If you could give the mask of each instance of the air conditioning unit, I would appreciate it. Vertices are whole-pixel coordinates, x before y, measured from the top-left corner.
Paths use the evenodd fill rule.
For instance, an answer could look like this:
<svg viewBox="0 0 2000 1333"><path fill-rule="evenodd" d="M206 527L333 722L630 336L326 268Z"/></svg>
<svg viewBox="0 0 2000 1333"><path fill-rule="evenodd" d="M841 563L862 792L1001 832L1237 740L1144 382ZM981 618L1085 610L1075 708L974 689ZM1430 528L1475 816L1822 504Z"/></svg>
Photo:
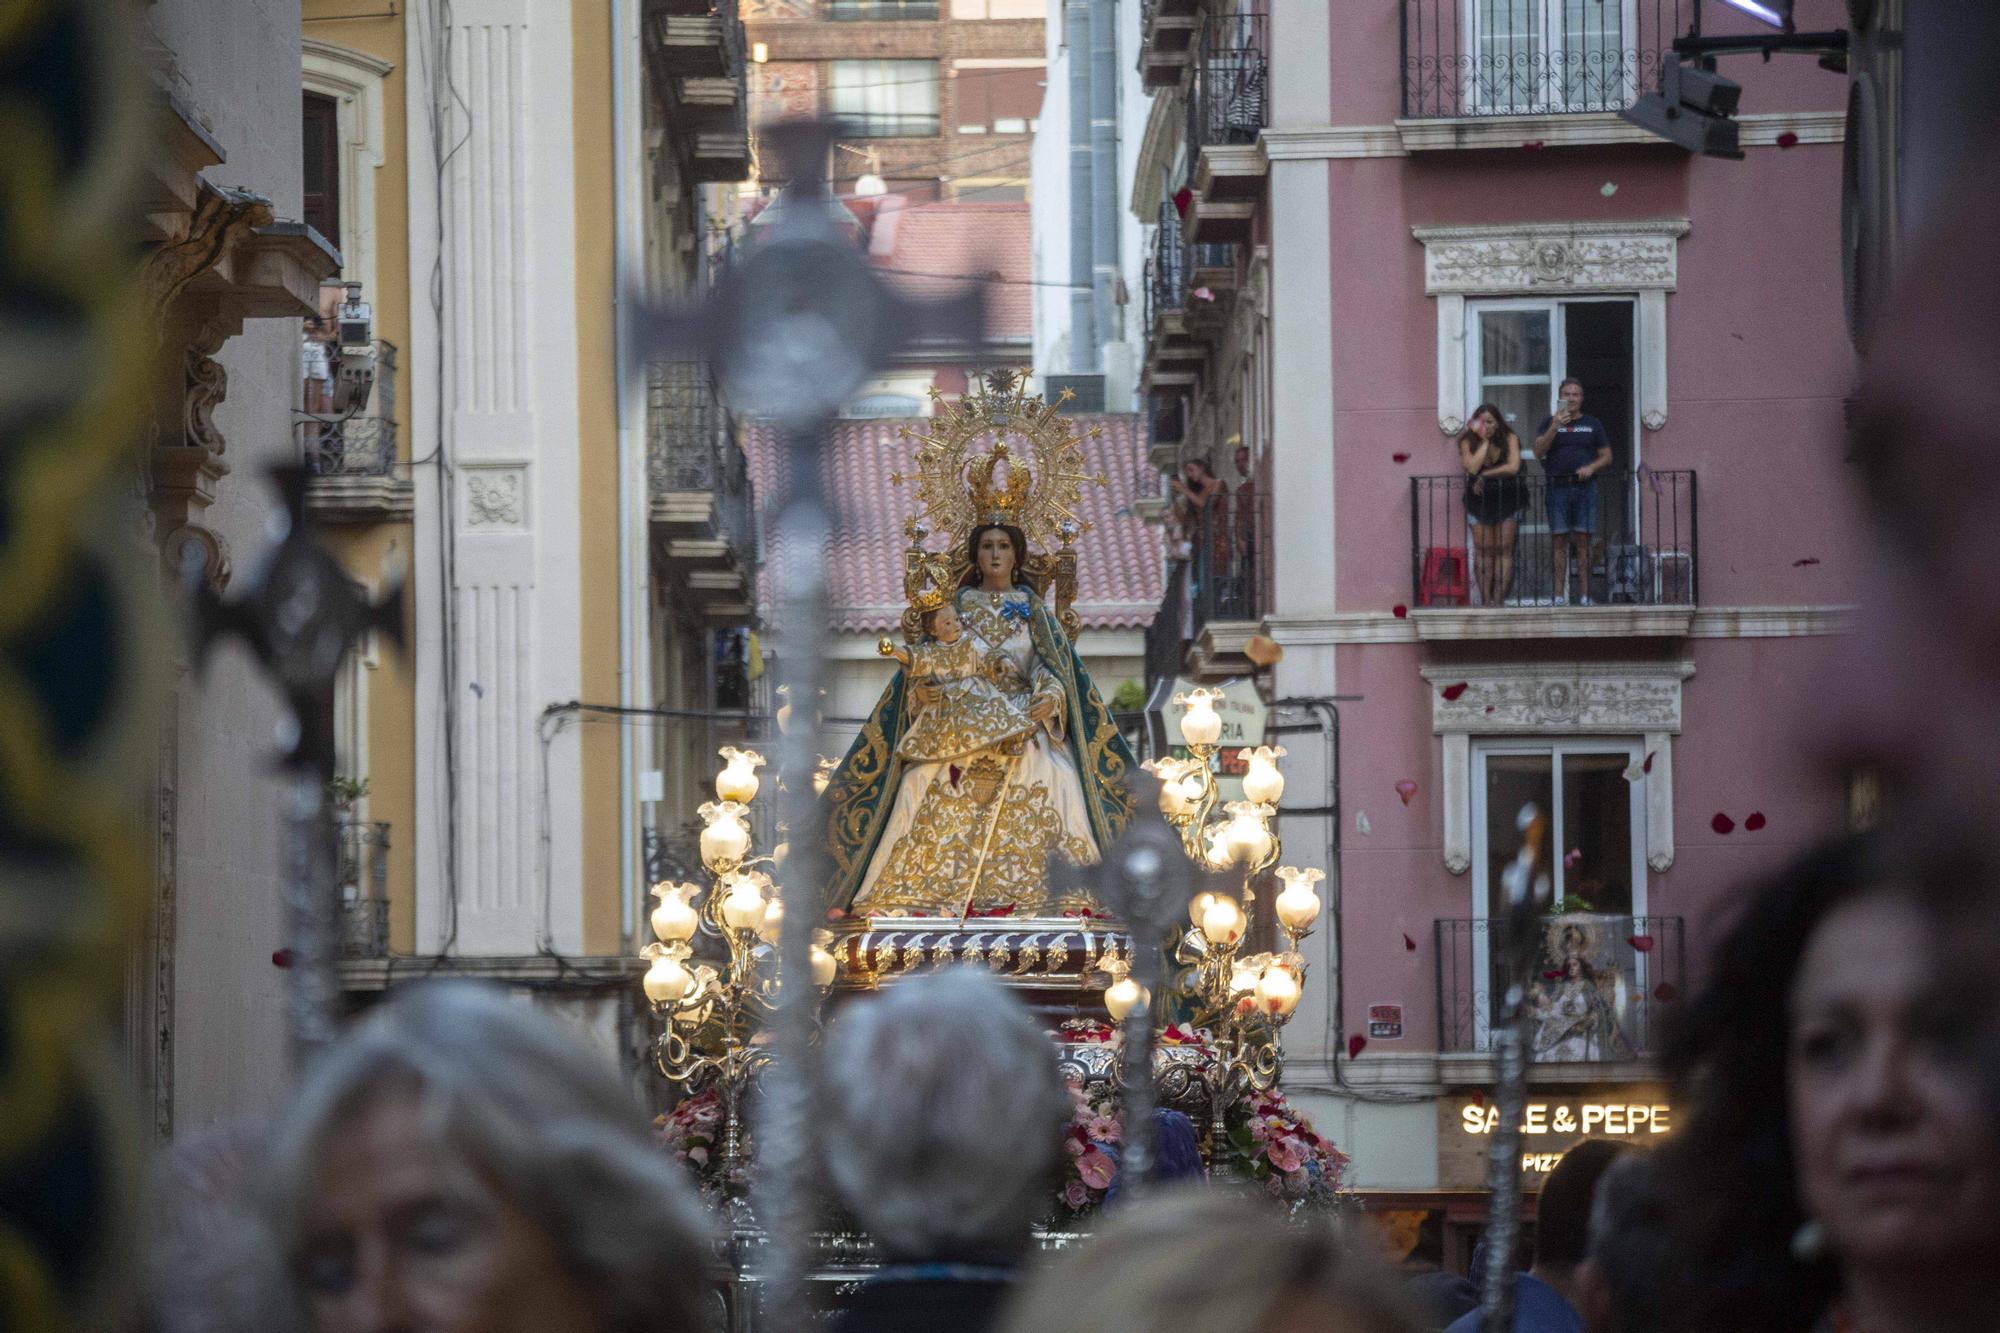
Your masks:
<svg viewBox="0 0 2000 1333"><path fill-rule="evenodd" d="M1106 394L1104 374L1084 374L1058 375L1050 374L1043 377L1043 399L1054 405L1067 388L1074 396L1059 409L1066 415L1095 414L1104 413Z"/></svg>

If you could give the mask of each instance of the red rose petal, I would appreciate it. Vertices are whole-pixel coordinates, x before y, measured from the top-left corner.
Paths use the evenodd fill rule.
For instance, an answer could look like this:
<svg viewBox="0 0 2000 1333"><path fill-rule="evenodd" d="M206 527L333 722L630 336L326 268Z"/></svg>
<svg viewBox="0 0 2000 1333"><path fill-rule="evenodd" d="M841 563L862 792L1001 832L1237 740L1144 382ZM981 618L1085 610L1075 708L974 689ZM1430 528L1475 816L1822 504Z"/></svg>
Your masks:
<svg viewBox="0 0 2000 1333"><path fill-rule="evenodd" d="M1663 1002L1670 1002L1677 998L1678 993L1677 988L1670 983L1661 983L1654 992L1655 998Z"/></svg>
<svg viewBox="0 0 2000 1333"><path fill-rule="evenodd" d="M1489 705L1484 708L1484 713L1490 714L1495 711L1495 706Z"/></svg>
<svg viewBox="0 0 2000 1333"><path fill-rule="evenodd" d="M1642 772L1648 774L1651 772L1656 752L1650 752L1646 755L1642 765Z"/></svg>
<svg viewBox="0 0 2000 1333"><path fill-rule="evenodd" d="M1563 973L1558 970L1543 970L1542 977L1546 980L1553 981L1561 979Z"/></svg>
<svg viewBox="0 0 2000 1333"><path fill-rule="evenodd" d="M1418 789L1417 783L1407 778L1398 781L1394 788L1405 806L1409 805Z"/></svg>
<svg viewBox="0 0 2000 1333"><path fill-rule="evenodd" d="M271 962L273 966L283 969L290 968L294 960L294 953L292 949L285 947L274 951L271 956Z"/></svg>
<svg viewBox="0 0 2000 1333"><path fill-rule="evenodd" d="M1751 813L1744 821L1743 826L1746 831L1756 832L1766 827L1766 816L1760 811Z"/></svg>
<svg viewBox="0 0 2000 1333"><path fill-rule="evenodd" d="M1634 935L1629 938L1629 942L1636 952L1647 953L1652 951L1655 941L1650 935Z"/></svg>
<svg viewBox="0 0 2000 1333"><path fill-rule="evenodd" d="M1469 1096L1469 1100L1472 1105L1479 1106L1484 1106L1484 1095L1482 1090L1474 1089Z"/></svg>
<svg viewBox="0 0 2000 1333"><path fill-rule="evenodd" d="M1563 857L1563 864L1565 869L1572 869L1584 858L1580 848L1574 848Z"/></svg>
<svg viewBox="0 0 2000 1333"><path fill-rule="evenodd" d="M1799 141L1798 135L1794 132L1788 130L1780 133L1776 138L1775 143L1781 149L1788 149L1797 145Z"/></svg>
<svg viewBox="0 0 2000 1333"><path fill-rule="evenodd" d="M1347 1040L1347 1052L1350 1060L1356 1059L1367 1044L1367 1037L1357 1034L1350 1036Z"/></svg>
<svg viewBox="0 0 2000 1333"><path fill-rule="evenodd" d="M1444 687L1440 693L1447 702L1454 702L1464 694L1469 687L1469 683L1462 681Z"/></svg>
<svg viewBox="0 0 2000 1333"><path fill-rule="evenodd" d="M1404 933L1402 937L1406 951L1415 951L1417 946L1414 940L1408 933Z"/></svg>
<svg viewBox="0 0 2000 1333"><path fill-rule="evenodd" d="M1399 464L1407 462L1410 456L1407 452L1403 452L1392 453L1392 461Z"/></svg>
<svg viewBox="0 0 2000 1333"><path fill-rule="evenodd" d="M1546 149L1546 141L1538 140L1524 142L1521 146L1523 150L1532 152Z"/></svg>
<svg viewBox="0 0 2000 1333"><path fill-rule="evenodd" d="M1819 558L1815 557L1807 557L1793 561L1793 567L1803 567L1817 565L1821 563Z"/></svg>
<svg viewBox="0 0 2000 1333"><path fill-rule="evenodd" d="M1408 609L1406 605L1398 604L1392 608L1392 615L1399 619L1406 618L1408 614Z"/></svg>
<svg viewBox="0 0 2000 1333"><path fill-rule="evenodd" d="M1725 813L1719 812L1711 819L1711 828L1719 835L1727 835L1735 829L1735 822Z"/></svg>

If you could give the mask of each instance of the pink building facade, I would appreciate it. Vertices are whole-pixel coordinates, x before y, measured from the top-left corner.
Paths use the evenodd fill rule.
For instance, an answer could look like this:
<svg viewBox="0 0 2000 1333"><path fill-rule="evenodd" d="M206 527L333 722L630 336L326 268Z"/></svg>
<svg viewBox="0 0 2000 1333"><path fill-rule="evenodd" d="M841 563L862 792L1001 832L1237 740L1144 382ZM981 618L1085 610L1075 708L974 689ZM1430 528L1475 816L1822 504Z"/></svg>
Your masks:
<svg viewBox="0 0 2000 1333"><path fill-rule="evenodd" d="M1148 11L1143 71L1157 94L1132 206L1156 225L1147 317L1154 462L1170 469L1197 455L1218 464L1248 539L1191 533L1184 600L1152 645L1155 674L1250 675L1244 640L1262 632L1285 649L1262 683L1273 700L1331 700L1338 708L1338 750L1308 733L1313 709L1278 707L1291 774L1281 826L1288 861L1325 866L1339 883L1337 923L1306 941L1313 981L1287 1036L1287 1085L1355 1159L1353 1180L1383 1205L1433 1212L1446 1232L1476 1218L1485 1144L1480 1109L1491 1086L1488 917L1520 804L1533 800L1556 824L1540 865L1562 897L1543 942L1535 1099L1554 1123L1641 1138L1671 1129L1672 1112L1647 1057L1744 885L1847 819L1847 794L1788 742L1811 672L1838 641L1860 574L1842 420L1853 364L1839 275L1844 79L1800 57L1723 63L1744 85L1741 162L1691 157L1620 120L1615 110L1655 84L1670 41L1696 18L1693 0L1344 0L1248 7L1156 0ZM1573 374L1614 446L1614 465L1598 480L1589 579L1553 599L1547 482L1538 463L1524 468L1510 553L1515 575L1496 603L1481 590L1484 538L1469 525L1456 435L1482 400L1500 403L1526 448ZM1576 1135L1552 1129L1532 1146L1531 1184ZM1839 27L1841 5L1800 0L1800 27ZM1738 26L1724 5L1699 15L1710 34Z"/></svg>

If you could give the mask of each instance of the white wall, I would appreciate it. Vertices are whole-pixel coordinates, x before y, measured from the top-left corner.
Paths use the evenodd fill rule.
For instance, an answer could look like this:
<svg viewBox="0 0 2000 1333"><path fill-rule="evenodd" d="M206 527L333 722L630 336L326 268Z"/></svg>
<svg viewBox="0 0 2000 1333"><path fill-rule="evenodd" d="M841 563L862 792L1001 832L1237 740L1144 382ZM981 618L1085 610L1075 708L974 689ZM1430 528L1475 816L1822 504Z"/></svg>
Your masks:
<svg viewBox="0 0 2000 1333"><path fill-rule="evenodd" d="M1127 297L1119 324L1104 339L1108 381L1106 411L1135 411L1143 339L1141 283L1144 258L1144 232L1128 208L1141 138L1151 104L1136 69L1141 32L1138 0L1096 0L1101 4L1115 4L1118 49L1115 69L1119 81L1118 180L1116 196L1121 238L1120 261ZM1069 185L1069 49L1064 43L1063 0L1048 0L1047 70L1043 108L1031 152L1031 222L1035 280L1042 284L1065 284L1072 281L1069 246L1071 209ZM1070 373L1070 289L1045 285L1035 288L1033 364L1036 375Z"/></svg>
<svg viewBox="0 0 2000 1333"><path fill-rule="evenodd" d="M418 585L418 948L472 954L526 954L543 942L565 953L581 949L581 897L571 887L544 903L544 885L575 886L581 867L581 787L577 728L565 729L548 751L548 846L540 841L543 784L536 721L545 704L579 697L580 557L571 21L568 6L516 0L454 0L449 66L427 45L437 0L418 0L408 8L412 273L427 276L437 258L437 217L444 211L444 303L440 321L418 285L412 316L411 402L445 405L443 451L433 410L412 414L413 458L440 456L450 465L415 467L417 566L436 571L445 534L439 521L440 489L446 489L454 566L448 590L433 576ZM440 184L432 169L431 104L444 93L445 67L455 83L449 137L464 138ZM455 807L447 798L445 691L455 711ZM455 681L444 672L443 597L453 608ZM455 915L443 849L455 839L457 854Z"/></svg>

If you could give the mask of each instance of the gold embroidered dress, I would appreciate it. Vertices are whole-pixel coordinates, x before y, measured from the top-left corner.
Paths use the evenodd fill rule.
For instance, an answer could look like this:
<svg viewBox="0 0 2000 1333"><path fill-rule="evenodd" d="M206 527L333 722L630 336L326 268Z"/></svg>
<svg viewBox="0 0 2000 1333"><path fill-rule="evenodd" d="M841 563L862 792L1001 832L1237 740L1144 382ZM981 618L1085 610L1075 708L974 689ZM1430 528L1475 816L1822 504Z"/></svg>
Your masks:
<svg viewBox="0 0 2000 1333"><path fill-rule="evenodd" d="M926 762L956 759L1028 734L1038 726L1027 714L1025 701L1012 696L993 676L979 640L962 631L959 639L948 644L931 641L916 646L911 653L910 675L913 680L935 683L943 694L938 704L920 711L897 746L897 755L907 762ZM992 660L997 667L1004 659L998 656Z"/></svg>
<svg viewBox="0 0 2000 1333"><path fill-rule="evenodd" d="M1078 865L1098 859L1081 780L1061 731L1069 713L1061 679L1037 654L1031 630L1032 597L1025 588L999 593L969 587L956 594L965 634L951 649L970 643L984 665L992 689L966 690L946 684L944 696L917 714L904 738L923 737L919 754L908 755L890 813L852 906L857 915L951 916L1013 908L1022 916L1093 905L1047 900L1046 863L1053 852ZM1058 704L1052 724L1023 723L1034 700L1047 696Z"/></svg>

